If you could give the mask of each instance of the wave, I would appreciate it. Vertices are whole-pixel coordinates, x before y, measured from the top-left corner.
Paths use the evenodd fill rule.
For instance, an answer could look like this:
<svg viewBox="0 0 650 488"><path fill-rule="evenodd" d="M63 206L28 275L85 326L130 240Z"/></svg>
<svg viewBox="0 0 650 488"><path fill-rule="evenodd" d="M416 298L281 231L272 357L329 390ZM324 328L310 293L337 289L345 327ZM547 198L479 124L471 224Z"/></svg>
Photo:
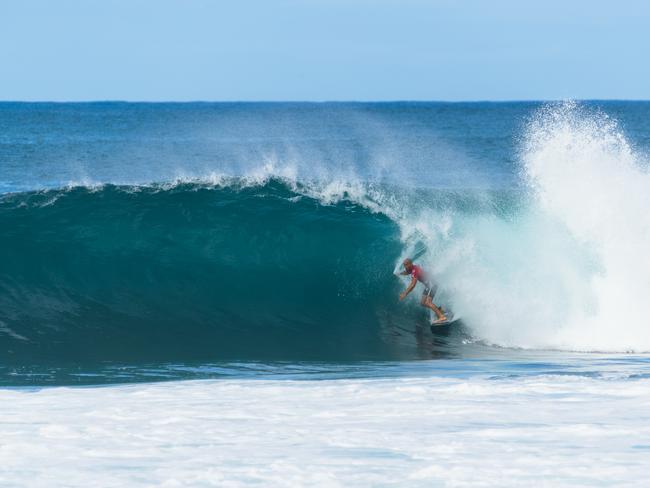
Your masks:
<svg viewBox="0 0 650 488"><path fill-rule="evenodd" d="M501 347L585 351L650 351L650 334L642 304L650 291L650 222L648 218L650 183L645 160L630 147L617 123L600 113L569 103L546 107L530 119L520 146L521 185L507 190L451 190L364 183L351 179L326 183L302 180L282 167L267 167L243 177L213 175L156 185L126 186L103 184L9 194L0 197L0 347L11 361L194 359L375 359L420 358L461 349L474 340ZM417 304L417 295L405 304L395 300L402 284L394 275L402 258L416 254L440 284L436 300L460 316L468 334L442 344L426 330L428 317Z"/></svg>
<svg viewBox="0 0 650 488"><path fill-rule="evenodd" d="M184 183L169 186L73 188L7 195L0 200L0 226L5 230L1 245L0 304L0 343L9 360L98 360L290 358L387 358L406 354L395 347L395 326L413 330L413 316L396 302L398 283L391 271L402 250L398 225L381 213L373 212L349 199L327 204L274 178L260 185L242 185L240 181L224 186Z"/></svg>

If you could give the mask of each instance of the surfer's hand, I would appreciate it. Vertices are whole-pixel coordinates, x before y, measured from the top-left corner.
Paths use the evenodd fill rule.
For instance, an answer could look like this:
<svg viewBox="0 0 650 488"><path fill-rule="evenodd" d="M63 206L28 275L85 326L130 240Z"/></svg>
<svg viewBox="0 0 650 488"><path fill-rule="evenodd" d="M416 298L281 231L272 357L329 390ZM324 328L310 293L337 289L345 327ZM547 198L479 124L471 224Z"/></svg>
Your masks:
<svg viewBox="0 0 650 488"><path fill-rule="evenodd" d="M404 292L400 293L399 298L400 302L401 301L405 298L406 294L407 293Z"/></svg>

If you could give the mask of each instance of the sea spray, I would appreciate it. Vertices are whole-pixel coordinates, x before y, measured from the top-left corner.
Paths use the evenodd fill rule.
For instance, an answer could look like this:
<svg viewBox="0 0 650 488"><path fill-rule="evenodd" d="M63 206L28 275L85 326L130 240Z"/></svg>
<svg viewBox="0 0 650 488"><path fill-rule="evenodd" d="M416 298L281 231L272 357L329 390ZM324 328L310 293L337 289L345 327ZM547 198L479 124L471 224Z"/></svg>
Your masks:
<svg viewBox="0 0 650 488"><path fill-rule="evenodd" d="M650 180L641 156L633 151L616 121L602 113L580 107L572 102L541 111L529 126L523 160L526 175L535 192L535 200L545 214L565 227L573 237L594 253L599 266L598 272L584 278L582 285L592 293L594 306L585 310L580 303L574 303L569 317L555 339L558 343L571 345L580 349L649 351L650 347L650 328L645 305L650 292Z"/></svg>
<svg viewBox="0 0 650 488"><path fill-rule="evenodd" d="M435 205L421 206L413 211L413 217L400 220L405 243L415 238L425 241L430 251L426 257L427 263L442 284L443 301L448 301L476 337L486 342L506 347L592 351L650 351L650 331L644 305L650 292L650 218L650 178L640 157L633 151L616 122L600 112L572 103L544 106L531 119L523 136L521 156L522 184L517 196L503 208L505 200L483 192L482 204L477 211Z"/></svg>

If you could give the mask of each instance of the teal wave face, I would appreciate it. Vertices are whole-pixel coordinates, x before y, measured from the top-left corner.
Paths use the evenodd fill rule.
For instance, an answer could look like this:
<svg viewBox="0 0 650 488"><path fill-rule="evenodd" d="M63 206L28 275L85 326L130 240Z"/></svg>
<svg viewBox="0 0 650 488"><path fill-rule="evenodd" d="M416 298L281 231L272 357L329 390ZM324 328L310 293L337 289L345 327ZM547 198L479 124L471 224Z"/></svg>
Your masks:
<svg viewBox="0 0 650 488"><path fill-rule="evenodd" d="M398 227L389 219L350 202L327 205L296 193L276 180L251 188L212 188L188 184L166 189L151 187L130 188L106 186L96 190L84 188L5 195L0 202L0 228L4 229L0 247L0 346L9 361L139 360L289 358L388 358L398 354L384 325L410 319L396 299L399 284L391 272L401 249Z"/></svg>

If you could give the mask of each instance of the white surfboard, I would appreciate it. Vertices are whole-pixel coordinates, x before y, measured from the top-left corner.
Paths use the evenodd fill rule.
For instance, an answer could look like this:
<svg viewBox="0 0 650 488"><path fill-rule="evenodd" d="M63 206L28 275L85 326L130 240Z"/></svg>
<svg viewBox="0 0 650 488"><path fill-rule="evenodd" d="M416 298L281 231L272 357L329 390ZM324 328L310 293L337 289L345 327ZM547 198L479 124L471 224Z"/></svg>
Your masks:
<svg viewBox="0 0 650 488"><path fill-rule="evenodd" d="M431 321L431 327L438 327L447 326L455 323L459 321L460 317L455 316L453 312L447 310L446 315L447 319L441 322L437 322L437 316L432 312L430 313Z"/></svg>

